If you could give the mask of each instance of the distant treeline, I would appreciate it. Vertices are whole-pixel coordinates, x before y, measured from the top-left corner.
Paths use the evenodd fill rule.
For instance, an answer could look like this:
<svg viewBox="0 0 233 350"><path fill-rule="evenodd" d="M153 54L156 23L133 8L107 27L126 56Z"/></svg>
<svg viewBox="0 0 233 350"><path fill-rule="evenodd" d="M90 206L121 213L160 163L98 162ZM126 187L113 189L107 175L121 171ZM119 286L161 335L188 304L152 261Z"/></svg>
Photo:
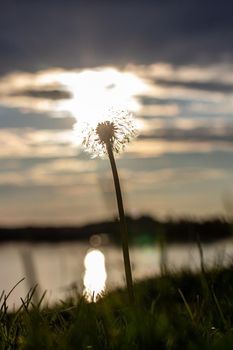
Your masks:
<svg viewBox="0 0 233 350"><path fill-rule="evenodd" d="M231 237L233 232L233 226L223 219L215 219L199 221L193 221L188 219L172 220L164 222L154 219L148 216L143 216L137 219L127 218L127 223L129 234L129 239L132 244L146 245L158 241L170 243L184 243L193 242L199 240L204 243ZM107 234L110 242L118 244L120 241L119 225L116 219L115 221L101 222L78 227L35 227L13 228L0 228L0 242L9 241L53 242L79 240L88 240L91 236L101 234Z"/></svg>

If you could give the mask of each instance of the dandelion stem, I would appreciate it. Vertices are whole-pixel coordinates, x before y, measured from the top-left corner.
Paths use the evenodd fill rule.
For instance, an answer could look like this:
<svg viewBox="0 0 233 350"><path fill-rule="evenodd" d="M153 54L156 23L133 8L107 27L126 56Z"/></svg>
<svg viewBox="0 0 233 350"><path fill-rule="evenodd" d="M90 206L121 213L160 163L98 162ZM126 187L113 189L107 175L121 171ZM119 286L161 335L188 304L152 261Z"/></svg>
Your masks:
<svg viewBox="0 0 233 350"><path fill-rule="evenodd" d="M114 156L113 154L111 142L109 141L110 142L106 142L106 147L110 162L113 176L116 194L120 223L121 235L122 241L122 245L124 264L126 278L127 288L129 296L130 301L133 302L134 300L134 294L132 277L130 260L128 244L128 235L126 222L123 203L121 190L119 178L117 169Z"/></svg>

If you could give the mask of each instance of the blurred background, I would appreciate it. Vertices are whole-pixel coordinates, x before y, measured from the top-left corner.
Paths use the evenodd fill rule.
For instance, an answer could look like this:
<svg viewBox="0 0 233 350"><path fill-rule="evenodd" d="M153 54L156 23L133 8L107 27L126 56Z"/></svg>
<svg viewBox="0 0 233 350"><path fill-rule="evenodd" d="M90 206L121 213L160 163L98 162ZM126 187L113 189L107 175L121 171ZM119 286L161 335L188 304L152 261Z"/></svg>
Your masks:
<svg viewBox="0 0 233 350"><path fill-rule="evenodd" d="M127 213L136 219L145 214L165 221L169 218L188 218L195 220L219 217L229 220L233 212L233 187L232 183L233 167L233 27L232 16L233 4L229 1L174 1L80 1L66 0L34 2L33 1L1 1L0 11L0 227L46 226L73 226L113 219L117 215L108 160L92 158L81 149L82 136L78 131L83 122L95 122L107 106L130 110L135 116L138 136L117 159ZM9 252L2 255L4 270L0 279L6 283L10 265L3 257L10 256ZM20 254L22 266L31 265L30 249ZM26 271L27 276L34 275L33 271Z"/></svg>

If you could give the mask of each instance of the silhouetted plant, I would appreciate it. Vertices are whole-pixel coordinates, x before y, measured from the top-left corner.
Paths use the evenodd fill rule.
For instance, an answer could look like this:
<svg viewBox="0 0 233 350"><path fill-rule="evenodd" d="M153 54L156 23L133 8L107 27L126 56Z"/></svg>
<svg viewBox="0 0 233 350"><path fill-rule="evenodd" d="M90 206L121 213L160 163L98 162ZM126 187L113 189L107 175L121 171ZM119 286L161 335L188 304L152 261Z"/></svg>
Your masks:
<svg viewBox="0 0 233 350"><path fill-rule="evenodd" d="M117 153L124 149L126 143L128 143L135 135L134 121L130 113L122 111L114 112L112 110L103 122L99 122L96 127L91 127L87 125L85 131L86 135L83 140L83 145L89 153L91 153L93 157L98 156L103 157L101 156L107 155L110 161L111 167L115 188L117 202L119 215L121 236L122 240L122 246L125 272L127 287L130 300L134 301L134 296L131 267L128 244L128 235L123 202L120 183L116 164L114 156L114 152Z"/></svg>

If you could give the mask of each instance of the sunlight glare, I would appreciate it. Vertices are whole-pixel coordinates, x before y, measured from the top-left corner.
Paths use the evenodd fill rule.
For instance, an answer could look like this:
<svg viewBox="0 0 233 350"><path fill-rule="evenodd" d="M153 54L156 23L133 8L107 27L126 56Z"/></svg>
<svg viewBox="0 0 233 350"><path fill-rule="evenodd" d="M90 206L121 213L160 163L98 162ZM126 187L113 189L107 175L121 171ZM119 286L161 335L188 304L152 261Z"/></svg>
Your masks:
<svg viewBox="0 0 233 350"><path fill-rule="evenodd" d="M61 101L60 108L69 112L76 118L78 122L88 122L94 126L102 120L104 112L110 108L127 110L131 112L137 112L141 107L137 97L145 91L147 87L143 80L138 77L134 74L130 72L122 72L114 68L105 68L100 69L84 70L78 73L66 72L63 73L58 76L58 80L72 95L71 99Z"/></svg>
<svg viewBox="0 0 233 350"><path fill-rule="evenodd" d="M0 106L5 106L20 109L22 113L47 113L49 116L57 118L67 116L72 116L76 122L74 126L75 133L70 132L70 142L76 146L82 143L83 138L82 131L83 125L87 123L91 127L95 128L98 123L104 121L110 112L123 110L134 114L139 115L142 108L142 103L139 96L146 95L149 89L149 83L132 70L126 70L115 67L110 67L106 66L89 69L71 70L65 70L60 68L44 70L33 73L17 72L0 79Z"/></svg>
<svg viewBox="0 0 233 350"><path fill-rule="evenodd" d="M107 276L105 265L105 258L103 253L99 250L94 249L88 252L85 257L84 261L85 271L83 282L84 282L84 289L83 294L88 302L96 302L100 295L105 291L105 287Z"/></svg>

